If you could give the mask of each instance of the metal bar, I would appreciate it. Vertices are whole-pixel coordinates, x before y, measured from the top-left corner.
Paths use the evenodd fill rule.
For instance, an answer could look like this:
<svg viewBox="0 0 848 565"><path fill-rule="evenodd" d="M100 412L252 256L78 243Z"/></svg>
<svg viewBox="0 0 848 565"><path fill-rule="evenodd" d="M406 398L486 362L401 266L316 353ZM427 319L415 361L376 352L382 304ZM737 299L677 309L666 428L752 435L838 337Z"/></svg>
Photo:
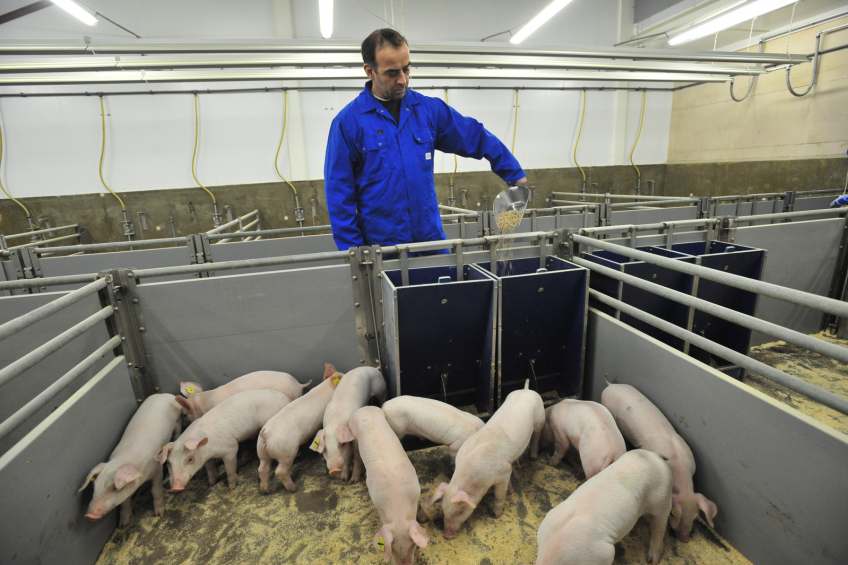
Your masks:
<svg viewBox="0 0 848 565"><path fill-rule="evenodd" d="M241 227L238 233L244 234L249 232L247 230L253 226L258 224L260 220L258 218L253 221Z"/></svg>
<svg viewBox="0 0 848 565"><path fill-rule="evenodd" d="M737 222L767 221L805 217L821 216L826 215L830 216L832 215L836 216L846 214L847 210L844 208L824 208L820 209L792 212L785 212L761 215L741 216L737 217Z"/></svg>
<svg viewBox="0 0 848 565"><path fill-rule="evenodd" d="M463 250L463 245L461 241L456 243L455 251L456 249L456 269L457 273L456 278L457 281L464 281L464 273Z"/></svg>
<svg viewBox="0 0 848 565"><path fill-rule="evenodd" d="M628 225L624 224L620 225L589 228L585 228L581 230L586 233L595 235L602 234L629 233L631 226L638 231L647 231L664 230L667 224L663 222L650 224ZM717 221L717 218L705 218L703 219L683 220L674 222L675 227L701 227Z"/></svg>
<svg viewBox="0 0 848 565"><path fill-rule="evenodd" d="M169 245L173 243L186 243L186 237L180 238L170 238L132 241L126 241L92 244L84 244L69 246L59 246L47 248L36 248L36 252L40 254L48 253L52 255L65 252L94 251L135 247L151 247L159 245Z"/></svg>
<svg viewBox="0 0 848 565"><path fill-rule="evenodd" d="M440 215L440 219L444 222L445 221L458 220L462 218L468 219L469 218L477 218L476 212L473 217L471 214L448 214Z"/></svg>
<svg viewBox="0 0 848 565"><path fill-rule="evenodd" d="M47 233L57 231L68 229L75 229L79 227L79 224L72 224L74 225L69 225L49 228L22 233L18 234L6 235L4 236L6 240L18 238L27 237L34 235L38 235Z"/></svg>
<svg viewBox="0 0 848 565"><path fill-rule="evenodd" d="M402 274L402 286L409 286L408 258L408 246L398 246L399 252L399 256Z"/></svg>
<svg viewBox="0 0 848 565"><path fill-rule="evenodd" d="M509 49L497 46L483 46L478 43L474 45L431 45L415 46L416 54L477 55L595 58L735 63L766 64L782 64L808 61L811 57L805 54L759 53L608 47L554 49ZM352 44L314 44L270 42L266 43L172 44L147 44L131 43L92 44L84 43L45 44L12 44L0 45L0 55L101 55L192 54L297 53L301 54L360 53L360 46Z"/></svg>
<svg viewBox="0 0 848 565"><path fill-rule="evenodd" d="M502 239L508 239L512 241L521 241L534 240L540 236L553 237L554 231L548 232L531 232L516 234L497 235L461 240L457 239L405 244L401 246L388 246L382 248L384 254L391 254L398 253L401 247L405 248L411 252L433 251L443 249L449 249L455 246L457 241L462 241L466 247L483 245L496 242Z"/></svg>
<svg viewBox="0 0 848 565"><path fill-rule="evenodd" d="M699 198L679 198L679 199L656 201L652 201L649 203L651 207L656 206L660 206L680 204L694 204L699 202ZM647 203L617 203L609 205L614 210L616 209L631 208L635 206L643 206Z"/></svg>
<svg viewBox="0 0 848 565"><path fill-rule="evenodd" d="M258 230L249 232L243 232L243 236L258 236L256 237L277 235L298 234L305 232L329 231L333 228L329 225L323 226L305 226L301 228L289 228L262 230ZM207 234L209 240L213 240L229 238L231 239L233 234Z"/></svg>
<svg viewBox="0 0 848 565"><path fill-rule="evenodd" d="M30 368L101 322L114 314L111 306L106 306L95 314L87 318L36 349L0 370L0 387L12 379Z"/></svg>
<svg viewBox="0 0 848 565"><path fill-rule="evenodd" d="M73 291L53 301L12 320L0 325L0 341L66 308L90 295L95 293L106 286L105 280L99 279L79 289Z"/></svg>
<svg viewBox="0 0 848 565"><path fill-rule="evenodd" d="M604 199L608 197L612 199L627 199L639 201L668 200L677 200L682 197L665 196L629 195L602 194L584 193L555 192L550 193L556 196L572 196L598 198Z"/></svg>
<svg viewBox="0 0 848 565"><path fill-rule="evenodd" d="M589 292L591 297L608 306L618 309L631 316L692 344L708 352L764 377L821 404L848 416L848 400L813 385L709 340L704 337L681 328L675 325L620 301L614 299L590 288Z"/></svg>
<svg viewBox="0 0 848 565"><path fill-rule="evenodd" d="M836 360L842 363L848 363L848 349L781 326L707 301L657 284L583 259L575 257L572 262L596 272L635 287L690 307L733 323L799 346Z"/></svg>
<svg viewBox="0 0 848 565"><path fill-rule="evenodd" d="M330 260L346 260L349 252L343 251L335 251L291 256L265 258L213 263L207 263L191 265L134 270L130 275L138 279L174 275L189 274L261 267L305 263ZM39 279L41 286L51 279Z"/></svg>
<svg viewBox="0 0 848 565"><path fill-rule="evenodd" d="M762 295L825 312L843 316L848 315L848 303L777 285L675 260L576 234L572 234L573 240L591 247L607 250L640 261L653 264L680 272Z"/></svg>
<svg viewBox="0 0 848 565"><path fill-rule="evenodd" d="M66 276L31 279L21 279L14 281L10 281L0 282L0 291L4 290L15 289L33 288L51 286L67 285L85 283L89 283L97 279L97 274L93 273L89 274L71 275Z"/></svg>
<svg viewBox="0 0 848 565"><path fill-rule="evenodd" d="M443 205L439 204L439 209L448 211L457 212L467 216L476 217L478 216L478 212L471 210L450 206Z"/></svg>
<svg viewBox="0 0 848 565"><path fill-rule="evenodd" d="M258 214L258 210L253 210L253 211L245 215L235 219L227 223L212 229L206 232L207 235L217 234L233 226L238 224L240 220L245 220L254 215Z"/></svg>
<svg viewBox="0 0 848 565"><path fill-rule="evenodd" d="M4 439L22 424L36 413L76 379L95 364L109 352L115 349L121 342L120 337L116 335L44 390L12 415L0 424L0 440Z"/></svg>
<svg viewBox="0 0 848 565"><path fill-rule="evenodd" d="M14 246L7 248L10 250L26 248L37 247L53 242L62 241L72 239L78 239L81 235L77 233L46 240L42 240L25 244Z"/></svg>

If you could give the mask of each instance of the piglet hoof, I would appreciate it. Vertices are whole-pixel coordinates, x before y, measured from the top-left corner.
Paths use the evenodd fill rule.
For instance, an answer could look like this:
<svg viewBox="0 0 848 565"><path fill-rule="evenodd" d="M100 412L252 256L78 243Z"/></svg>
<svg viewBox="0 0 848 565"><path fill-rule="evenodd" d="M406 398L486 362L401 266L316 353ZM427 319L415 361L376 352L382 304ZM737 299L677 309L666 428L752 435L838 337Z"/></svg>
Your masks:
<svg viewBox="0 0 848 565"><path fill-rule="evenodd" d="M657 551L649 549L646 555L646 562L655 565L660 561L662 555L662 551L661 549Z"/></svg>
<svg viewBox="0 0 848 565"><path fill-rule="evenodd" d="M295 492L297 491L297 487L295 483L292 482L290 483L285 484L285 488L289 491L291 492Z"/></svg>
<svg viewBox="0 0 848 565"><path fill-rule="evenodd" d="M268 485L260 485L260 493L265 494L270 494L270 486Z"/></svg>
<svg viewBox="0 0 848 565"><path fill-rule="evenodd" d="M119 519L119 523L118 527L121 529L124 529L128 527L131 523L131 519L122 517Z"/></svg>
<svg viewBox="0 0 848 565"><path fill-rule="evenodd" d="M154 505L154 515L157 517L162 517L164 513L164 504L160 504L162 505Z"/></svg>
<svg viewBox="0 0 848 565"><path fill-rule="evenodd" d="M514 489L511 480L508 484L507 495L513 494L514 493Z"/></svg>

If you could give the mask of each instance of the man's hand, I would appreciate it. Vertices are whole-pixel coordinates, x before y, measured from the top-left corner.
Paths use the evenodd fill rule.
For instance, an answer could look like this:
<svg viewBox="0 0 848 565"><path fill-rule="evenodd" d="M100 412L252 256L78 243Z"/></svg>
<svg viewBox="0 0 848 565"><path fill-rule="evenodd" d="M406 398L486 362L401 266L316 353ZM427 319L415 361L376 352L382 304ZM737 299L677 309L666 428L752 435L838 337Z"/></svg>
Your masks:
<svg viewBox="0 0 848 565"><path fill-rule="evenodd" d="M521 186L525 186L527 182L527 177L525 177L521 179L517 181L516 181L515 185Z"/></svg>

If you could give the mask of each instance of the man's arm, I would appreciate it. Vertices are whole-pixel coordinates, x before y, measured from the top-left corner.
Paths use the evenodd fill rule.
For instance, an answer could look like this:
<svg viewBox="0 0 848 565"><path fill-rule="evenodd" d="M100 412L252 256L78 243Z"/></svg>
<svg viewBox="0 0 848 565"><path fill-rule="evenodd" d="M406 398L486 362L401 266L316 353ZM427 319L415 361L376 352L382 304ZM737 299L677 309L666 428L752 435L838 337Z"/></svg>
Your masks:
<svg viewBox="0 0 848 565"><path fill-rule="evenodd" d="M454 153L461 156L479 159L485 158L489 161L493 172L509 184L524 184L526 180L526 175L518 162L506 146L495 136L484 128L482 124L475 119L463 116L450 107L441 100L435 99L438 111L436 141L435 148L446 153Z"/></svg>
<svg viewBox="0 0 848 565"><path fill-rule="evenodd" d="M356 222L356 198L353 165L351 160L350 151L338 120L334 120L331 126L325 157L324 175L325 179L325 193L332 230L335 242L339 250L343 250L364 245L364 240Z"/></svg>

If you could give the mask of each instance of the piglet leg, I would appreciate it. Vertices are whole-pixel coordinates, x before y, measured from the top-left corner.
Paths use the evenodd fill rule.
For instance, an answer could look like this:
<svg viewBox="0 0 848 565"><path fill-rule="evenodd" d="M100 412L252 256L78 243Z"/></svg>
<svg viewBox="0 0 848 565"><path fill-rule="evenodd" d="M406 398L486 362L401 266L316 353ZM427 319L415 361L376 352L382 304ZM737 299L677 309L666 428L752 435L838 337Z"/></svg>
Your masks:
<svg viewBox="0 0 848 565"><path fill-rule="evenodd" d="M237 444L236 449L229 453L223 456L223 460L227 477L229 490L231 491L235 489L237 484L237 477L236 473L237 469Z"/></svg>
<svg viewBox="0 0 848 565"><path fill-rule="evenodd" d="M651 534L649 548L646 556L649 563L656 564L660 561L663 551L663 540L666 528L667 516L648 515Z"/></svg>
<svg viewBox="0 0 848 565"><path fill-rule="evenodd" d="M217 482L218 478L217 466L216 459L213 458L207 461L204 465L207 475L208 484L211 488Z"/></svg>
<svg viewBox="0 0 848 565"><path fill-rule="evenodd" d="M554 451L552 456L549 461L550 466L557 466L565 455L571 445L567 437L564 437L564 434L557 434L554 439Z"/></svg>
<svg viewBox="0 0 848 565"><path fill-rule="evenodd" d="M131 521L132 509L131 497L129 497L121 504L120 508L120 512L119 527L122 528L128 527Z"/></svg>
<svg viewBox="0 0 848 565"><path fill-rule="evenodd" d="M507 492L509 485L509 477L507 477L506 481L494 485L494 498L495 498L493 506L495 518L499 518L503 513L505 505Z"/></svg>
<svg viewBox="0 0 848 565"><path fill-rule="evenodd" d="M270 493L270 482L271 460L267 455L267 453L261 453L265 450L260 450L260 464L258 469L260 480L260 492L266 494Z"/></svg>
<svg viewBox="0 0 848 565"><path fill-rule="evenodd" d="M157 472L152 481L152 488L151 488L154 506L154 516L161 517L164 513L164 499L163 476L163 467L159 466Z"/></svg>
<svg viewBox="0 0 848 565"><path fill-rule="evenodd" d="M354 455L353 467L353 471L351 479L351 483L357 483L361 478L364 467L357 441L354 441L353 449Z"/></svg>
<svg viewBox="0 0 848 565"><path fill-rule="evenodd" d="M281 462L276 469L275 473L278 478L283 481L285 488L291 492L296 492L297 487L292 478L290 474L290 467L284 467Z"/></svg>
<svg viewBox="0 0 848 565"><path fill-rule="evenodd" d="M429 518L419 501L417 512L416 519L418 523L423 525L429 521Z"/></svg>

